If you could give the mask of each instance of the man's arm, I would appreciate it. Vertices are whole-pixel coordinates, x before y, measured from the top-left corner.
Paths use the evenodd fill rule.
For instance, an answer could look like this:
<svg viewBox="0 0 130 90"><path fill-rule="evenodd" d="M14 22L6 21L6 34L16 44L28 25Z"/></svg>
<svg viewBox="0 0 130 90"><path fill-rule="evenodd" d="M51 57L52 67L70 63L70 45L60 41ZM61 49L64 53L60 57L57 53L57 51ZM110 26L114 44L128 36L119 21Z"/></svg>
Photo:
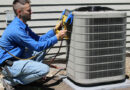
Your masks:
<svg viewBox="0 0 130 90"><path fill-rule="evenodd" d="M56 42L57 43L58 40L57 39L56 35L55 35L47 40L43 41L37 41L30 36L25 32L23 31L25 30L17 30L14 34L13 32L11 36L12 40L13 41L18 44L18 45L23 47L27 47L33 50L37 51L41 51L45 49L51 47L49 46L53 46Z"/></svg>
<svg viewBox="0 0 130 90"><path fill-rule="evenodd" d="M53 29L48 31L48 32L41 36L39 36L33 32L29 27L28 29L30 30L28 30L31 37L37 41L43 41L47 40L52 37L55 36L55 33Z"/></svg>
<svg viewBox="0 0 130 90"><path fill-rule="evenodd" d="M62 27L62 21L58 23L54 28L54 29L48 31L48 32L41 36L36 35L32 30L28 27L30 34L31 37L37 41L43 41L47 40L52 37L55 36L56 33L55 33L58 28L59 31ZM56 35L58 39L59 39L59 35Z"/></svg>
<svg viewBox="0 0 130 90"><path fill-rule="evenodd" d="M49 30L46 34L42 35L39 39L39 41L43 41L47 40L52 37L55 36L55 33L53 29L51 30Z"/></svg>

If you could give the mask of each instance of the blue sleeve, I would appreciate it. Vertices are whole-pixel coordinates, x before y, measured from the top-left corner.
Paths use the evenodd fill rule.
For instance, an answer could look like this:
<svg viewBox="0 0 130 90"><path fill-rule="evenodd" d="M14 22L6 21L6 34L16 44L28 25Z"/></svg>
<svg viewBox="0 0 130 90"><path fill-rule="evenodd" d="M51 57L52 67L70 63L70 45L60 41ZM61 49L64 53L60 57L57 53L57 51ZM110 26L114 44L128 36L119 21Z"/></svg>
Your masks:
<svg viewBox="0 0 130 90"><path fill-rule="evenodd" d="M28 28L29 34L31 37L37 41L39 40L40 36L39 36L33 32L30 28Z"/></svg>
<svg viewBox="0 0 130 90"><path fill-rule="evenodd" d="M41 51L46 49L52 46L56 43L58 42L56 41L58 41L56 36L55 35L48 39L44 41L37 41L30 36L23 30L18 30L14 33L13 33L11 38L19 45L22 46L27 47L33 50L37 51Z"/></svg>
<svg viewBox="0 0 130 90"><path fill-rule="evenodd" d="M39 38L39 41L42 41L47 40L52 37L55 36L55 33L53 29L49 31L45 34L43 35Z"/></svg>

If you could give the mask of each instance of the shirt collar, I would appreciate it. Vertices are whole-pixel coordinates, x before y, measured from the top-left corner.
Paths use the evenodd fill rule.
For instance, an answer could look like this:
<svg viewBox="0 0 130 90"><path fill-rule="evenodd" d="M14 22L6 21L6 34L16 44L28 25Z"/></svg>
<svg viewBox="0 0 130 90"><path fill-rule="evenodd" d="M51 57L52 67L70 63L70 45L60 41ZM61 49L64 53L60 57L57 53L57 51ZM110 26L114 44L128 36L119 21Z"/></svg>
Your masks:
<svg viewBox="0 0 130 90"><path fill-rule="evenodd" d="M22 29L26 29L27 25L22 22L18 17L15 17L15 19L19 24Z"/></svg>

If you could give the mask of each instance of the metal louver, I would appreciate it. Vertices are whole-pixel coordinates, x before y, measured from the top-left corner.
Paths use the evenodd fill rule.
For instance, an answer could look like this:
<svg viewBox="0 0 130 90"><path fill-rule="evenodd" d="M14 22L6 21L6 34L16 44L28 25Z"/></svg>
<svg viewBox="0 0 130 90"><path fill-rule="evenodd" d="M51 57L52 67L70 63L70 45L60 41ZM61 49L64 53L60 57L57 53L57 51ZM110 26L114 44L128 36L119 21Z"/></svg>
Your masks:
<svg viewBox="0 0 130 90"><path fill-rule="evenodd" d="M85 85L90 85L94 84L111 82L116 81L124 80L125 78L125 57L126 43L125 45L126 37L126 14L125 12L111 11L89 12L84 12L74 11L73 13L74 15L73 26L72 30L70 47L68 63L67 68L67 76L72 80L77 83Z"/></svg>

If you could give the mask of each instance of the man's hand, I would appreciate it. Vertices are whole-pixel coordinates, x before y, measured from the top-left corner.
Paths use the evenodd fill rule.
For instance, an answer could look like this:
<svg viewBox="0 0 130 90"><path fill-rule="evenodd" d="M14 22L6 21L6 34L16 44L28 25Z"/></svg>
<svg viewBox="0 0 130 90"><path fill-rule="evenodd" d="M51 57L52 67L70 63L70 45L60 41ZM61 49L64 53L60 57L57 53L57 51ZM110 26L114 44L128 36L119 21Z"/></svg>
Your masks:
<svg viewBox="0 0 130 90"><path fill-rule="evenodd" d="M60 30L56 35L57 39L60 40L58 39L63 39L66 35L67 30Z"/></svg>
<svg viewBox="0 0 130 90"><path fill-rule="evenodd" d="M63 25L62 21L60 21L60 23L55 26L54 30L56 33L56 30L61 30Z"/></svg>

